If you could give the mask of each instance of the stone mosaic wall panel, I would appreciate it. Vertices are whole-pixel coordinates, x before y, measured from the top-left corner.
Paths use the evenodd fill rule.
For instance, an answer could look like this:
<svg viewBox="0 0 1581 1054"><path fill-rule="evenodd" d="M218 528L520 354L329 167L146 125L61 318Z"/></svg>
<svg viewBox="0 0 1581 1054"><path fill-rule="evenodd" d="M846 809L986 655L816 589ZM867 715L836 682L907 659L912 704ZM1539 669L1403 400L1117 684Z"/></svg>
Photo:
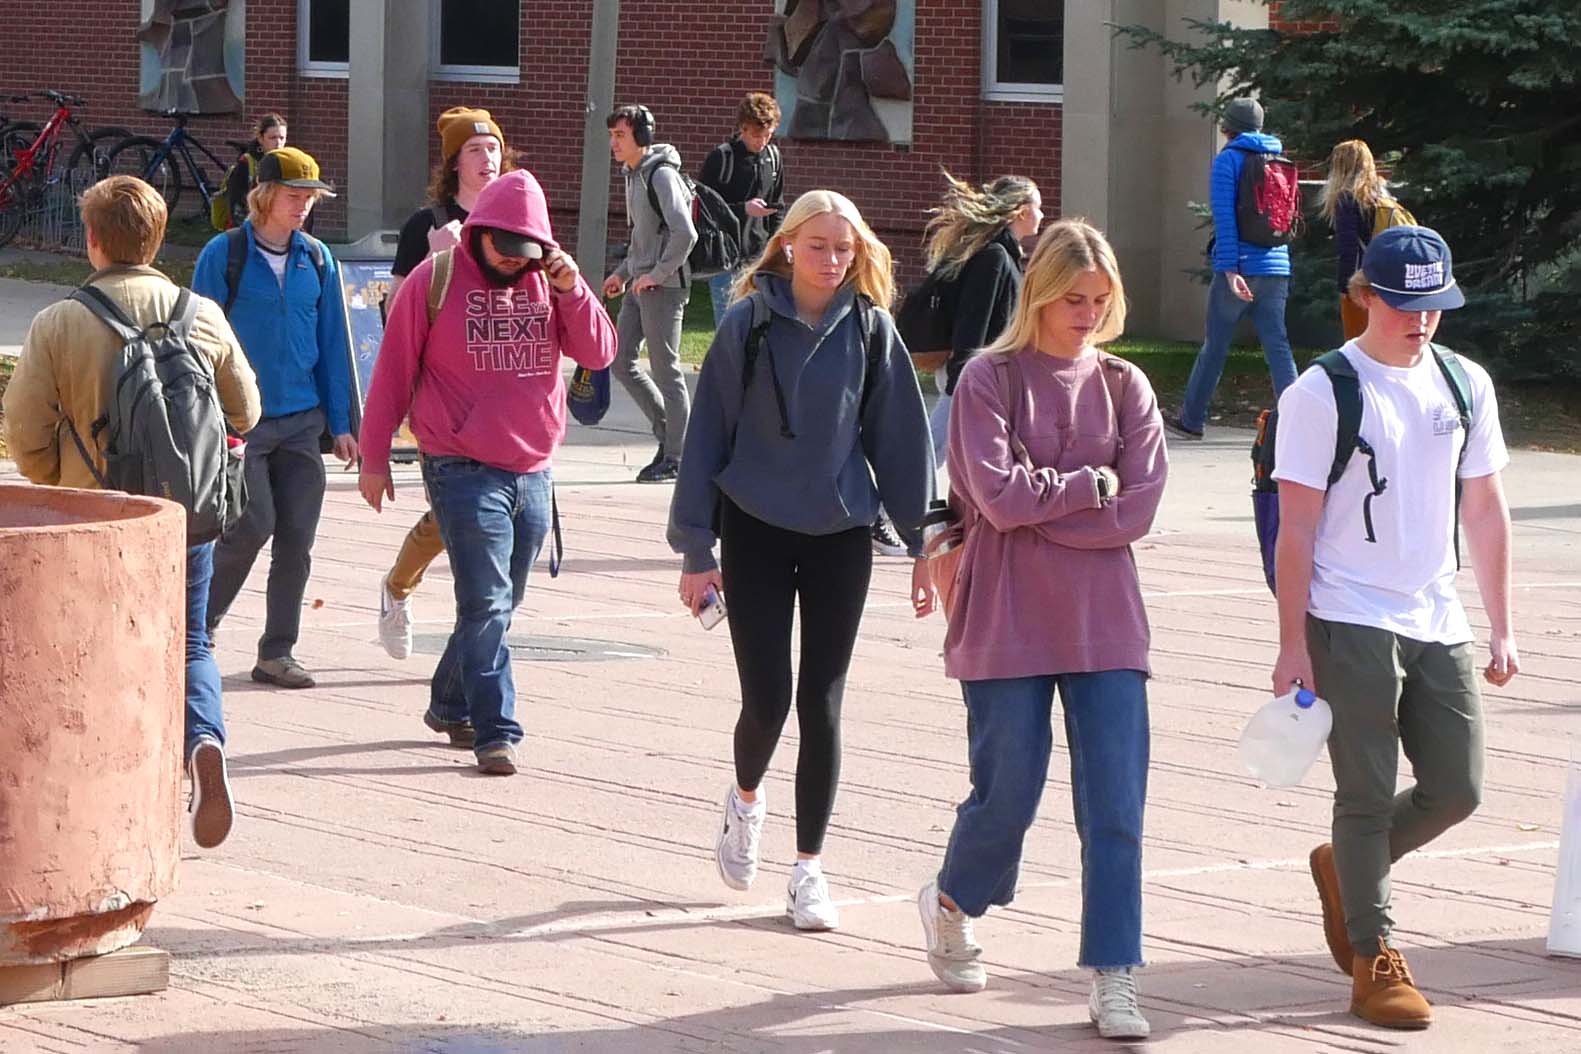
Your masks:
<svg viewBox="0 0 1581 1054"><path fill-rule="evenodd" d="M243 108L245 51L245 0L142 0L142 20L137 36L142 45L140 106L153 111L172 109L193 113L215 114L239 112Z"/></svg>
<svg viewBox="0 0 1581 1054"><path fill-rule="evenodd" d="M764 56L776 66L776 94L783 113L782 134L790 138L908 143L912 142L915 0L776 0Z"/></svg>

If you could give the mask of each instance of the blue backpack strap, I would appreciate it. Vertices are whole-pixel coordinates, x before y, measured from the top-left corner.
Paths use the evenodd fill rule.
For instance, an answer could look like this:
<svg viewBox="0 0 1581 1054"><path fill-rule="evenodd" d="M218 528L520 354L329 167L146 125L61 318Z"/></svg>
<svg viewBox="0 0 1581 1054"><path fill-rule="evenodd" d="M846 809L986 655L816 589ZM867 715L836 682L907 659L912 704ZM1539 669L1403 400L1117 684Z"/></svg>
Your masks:
<svg viewBox="0 0 1581 1054"><path fill-rule="evenodd" d="M1328 487L1334 486L1343 475L1354 453L1359 451L1368 458L1368 474L1372 491L1364 498L1363 511L1366 542L1377 543L1370 510L1372 500L1386 491L1388 480L1379 476L1375 451L1360 434L1362 407L1359 379L1354 367L1341 350L1336 349L1319 356L1315 362L1328 375L1334 395L1337 411L1335 454L1327 483Z"/></svg>
<svg viewBox="0 0 1581 1054"><path fill-rule="evenodd" d="M222 306L227 318L238 296L241 278L245 265L248 252L248 239L245 227L236 227L225 232L227 252L224 276L226 291L226 298Z"/></svg>

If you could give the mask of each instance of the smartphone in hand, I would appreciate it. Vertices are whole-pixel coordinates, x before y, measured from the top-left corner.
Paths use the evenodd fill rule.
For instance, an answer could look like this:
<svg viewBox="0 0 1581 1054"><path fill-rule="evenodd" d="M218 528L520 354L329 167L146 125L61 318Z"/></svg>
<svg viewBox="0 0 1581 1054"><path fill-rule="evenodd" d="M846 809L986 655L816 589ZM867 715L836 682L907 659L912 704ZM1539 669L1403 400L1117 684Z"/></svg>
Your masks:
<svg viewBox="0 0 1581 1054"><path fill-rule="evenodd" d="M727 612L723 597L717 592L713 586L708 586L704 596L704 603L697 616L704 630L711 630L726 618Z"/></svg>

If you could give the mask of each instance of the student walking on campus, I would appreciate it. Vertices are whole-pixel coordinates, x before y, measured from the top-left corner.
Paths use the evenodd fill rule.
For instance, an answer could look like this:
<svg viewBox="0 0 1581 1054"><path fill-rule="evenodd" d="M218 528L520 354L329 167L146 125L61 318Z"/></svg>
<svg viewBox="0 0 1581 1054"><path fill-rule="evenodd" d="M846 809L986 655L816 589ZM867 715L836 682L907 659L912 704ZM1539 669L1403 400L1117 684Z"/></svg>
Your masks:
<svg viewBox="0 0 1581 1054"><path fill-rule="evenodd" d="M1105 1038L1143 1038L1151 1028L1139 1009L1133 969L1141 965L1141 844L1149 759L1149 628L1131 545L1149 532L1168 473L1162 425L1152 388L1143 372L1097 348L1121 334L1127 306L1115 256L1100 231L1080 221L1061 221L1044 232L1028 264L1019 304L1004 335L965 365L956 385L949 430L950 501L965 525L964 551L944 645L945 673L960 680L966 707L972 793L960 804L942 866L918 897L930 966L947 987L963 993L982 989L987 979L972 921L1014 897L1024 838L1035 818L1046 781L1052 746L1052 702L1057 691L1064 711L1076 828L1082 844L1082 922L1078 966L1093 971L1089 1014Z"/></svg>
<svg viewBox="0 0 1581 1054"><path fill-rule="evenodd" d="M590 369L605 369L615 356L615 331L598 299L553 235L544 193L532 174L520 169L497 178L482 191L462 228L460 244L417 265L393 302L366 406L360 492L376 511L396 495L388 466L391 437L408 414L422 451L423 479L449 560L457 603L455 627L434 672L425 723L458 746L472 747L482 774L513 775L523 730L515 715L516 694L507 635L554 515L551 463L565 433L566 395L560 365L563 355Z"/></svg>
<svg viewBox="0 0 1581 1054"><path fill-rule="evenodd" d="M799 196L758 260L745 271L705 361L670 518L669 543L683 558L679 600L697 615L712 592L724 594L743 703L734 733L734 778L725 797L715 852L720 875L731 889L748 889L756 878L766 805L761 785L792 703L792 627L799 599L801 640L795 700L801 739L795 777L796 863L788 881L786 911L799 930L828 930L839 924L820 861L838 782L840 713L845 681L873 567L869 532L883 500L915 556L921 556L919 525L933 490L933 469L920 388L887 310L894 294L890 254L846 197L819 189ZM913 604L919 617L932 609L933 593L920 558L912 573Z"/></svg>
<svg viewBox="0 0 1581 1054"><path fill-rule="evenodd" d="M1036 236L1044 218L1040 191L1030 179L1008 174L978 188L945 173L947 187L943 202L935 209L927 227L926 263L930 277L949 288L941 303L949 305L951 338L948 359L934 374L939 397L929 420L936 461L943 466L947 452L947 432L952 394L967 360L1001 336L1015 309L1021 286L1024 263L1023 241Z"/></svg>
<svg viewBox="0 0 1581 1054"><path fill-rule="evenodd" d="M359 447L351 431L350 355L339 267L327 247L301 230L317 200L334 193L311 156L290 146L265 154L258 167L258 184L248 197L249 216L239 229L215 236L202 250L194 267L193 290L222 304L258 378L263 417L246 435L246 478L249 500L240 522L216 545L208 614L211 633L227 615L265 542L272 542L266 593L266 618L251 676L256 681L292 689L312 688L315 679L294 655L327 479L319 441L328 424L336 457L348 464L356 461Z"/></svg>
<svg viewBox="0 0 1581 1054"><path fill-rule="evenodd" d="M604 297L624 296L616 322L620 345L613 373L647 417L659 447L652 461L637 473L637 482L658 483L676 480L688 422L690 398L680 364L680 342L684 311L689 298L691 277L685 263L698 235L691 217L691 196L682 177L680 156L672 145L655 142L655 118L645 106L621 106L607 117L611 152L622 169L630 234L624 259L602 284ZM638 350L645 342L651 373L645 374L637 368Z"/></svg>
<svg viewBox="0 0 1581 1054"><path fill-rule="evenodd" d="M499 175L516 169L515 155L506 149L503 134L487 110L454 107L441 114L436 124L441 141L441 162L435 167L429 189L429 204L412 215L400 231L387 306L409 274L430 255L459 245L462 227L482 190ZM379 640L390 657L403 660L411 654L414 615L410 599L431 562L444 550L442 538L432 510L427 510L407 534L396 559L380 586Z"/></svg>
<svg viewBox="0 0 1581 1054"><path fill-rule="evenodd" d="M1353 139L1336 144L1329 158L1329 174L1320 197L1320 213L1334 230L1336 246L1336 278L1344 339L1348 341L1356 338L1367 328L1368 312L1348 295L1351 276L1359 269L1365 249L1376 231L1400 224L1415 225L1414 217L1389 194L1386 183L1378 173L1371 150L1363 140Z"/></svg>
<svg viewBox="0 0 1581 1054"><path fill-rule="evenodd" d="M1229 103L1220 127L1228 142L1211 163L1210 196L1213 220L1212 276L1208 298L1205 340L1195 360L1179 412L1165 419L1169 434L1177 439L1202 440L1209 407L1224 367L1236 325L1249 313L1264 351L1276 397L1295 380L1296 370L1284 319L1291 271L1288 244L1265 245L1253 240L1253 232L1240 230L1241 223L1256 219L1242 206L1254 196L1243 193L1242 185L1254 160L1279 155L1283 146L1277 137L1261 132L1264 116L1261 105L1251 98L1238 98Z"/></svg>
<svg viewBox="0 0 1581 1054"><path fill-rule="evenodd" d="M757 259L769 239L780 226L784 204L784 172L779 148L771 142L782 114L772 94L749 91L738 106L736 134L707 154L697 181L715 190L734 212L741 225L741 249L743 264ZM735 272L723 272L708 279L716 328L722 322L733 286L739 275Z"/></svg>
<svg viewBox="0 0 1581 1054"><path fill-rule="evenodd" d="M125 338L85 301L73 297L45 309L33 320L3 401L7 445L22 474L35 483L94 489L110 483L99 422L109 420L110 398ZM206 358L226 423L244 433L258 422L261 407L254 374L221 310L208 300L191 296L151 266L164 238L168 216L163 198L145 182L129 176L113 176L92 185L80 199L87 255L95 270L78 296L105 297L104 311L129 329L145 330L167 322L184 335L187 346ZM215 545L210 541L189 545L186 554L184 761L193 781L192 824L195 841L204 849L222 843L231 829L234 813L226 772L221 677L212 652L206 616ZM189 448L182 452L194 465L201 452ZM223 445L201 453L227 458Z"/></svg>
<svg viewBox="0 0 1581 1054"><path fill-rule="evenodd" d="M1328 945L1338 968L1352 978L1351 1012L1373 1024L1395 1028L1427 1028L1433 1013L1400 951L1391 944L1391 864L1469 816L1480 803L1484 772L1483 727L1474 634L1456 590L1457 524L1462 525L1490 630L1490 661L1480 673L1489 683L1502 687L1520 670L1510 609L1512 530L1499 472L1508 461L1493 386L1483 367L1431 343L1443 312L1463 305L1447 244L1429 228L1401 225L1382 232L1370 242L1348 291L1368 314L1363 334L1320 359L1280 398L1275 457L1280 516L1275 572L1280 648L1272 679L1276 695L1303 684L1328 701L1334 717L1328 744L1336 785L1331 844L1320 845L1310 856ZM1360 442L1337 448L1344 392L1350 405L1358 393ZM1415 783L1396 793L1401 748L1411 762Z"/></svg>
<svg viewBox="0 0 1581 1054"><path fill-rule="evenodd" d="M225 205L223 222L215 222L216 229L226 229L237 224L247 216L247 198L256 183L257 167L265 153L287 146L288 130L287 121L281 114L271 112L260 116L255 123L253 140L228 171L224 191Z"/></svg>

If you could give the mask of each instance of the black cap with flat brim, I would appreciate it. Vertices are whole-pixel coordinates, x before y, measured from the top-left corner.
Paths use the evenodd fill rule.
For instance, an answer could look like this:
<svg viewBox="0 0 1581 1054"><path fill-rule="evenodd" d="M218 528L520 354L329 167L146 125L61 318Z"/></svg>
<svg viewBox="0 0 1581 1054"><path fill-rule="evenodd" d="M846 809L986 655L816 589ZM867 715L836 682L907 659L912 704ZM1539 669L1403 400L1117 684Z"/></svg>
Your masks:
<svg viewBox="0 0 1581 1054"><path fill-rule="evenodd" d="M497 227L486 228L490 235L495 251L504 257L540 260L544 257L544 248L541 242L527 235Z"/></svg>

